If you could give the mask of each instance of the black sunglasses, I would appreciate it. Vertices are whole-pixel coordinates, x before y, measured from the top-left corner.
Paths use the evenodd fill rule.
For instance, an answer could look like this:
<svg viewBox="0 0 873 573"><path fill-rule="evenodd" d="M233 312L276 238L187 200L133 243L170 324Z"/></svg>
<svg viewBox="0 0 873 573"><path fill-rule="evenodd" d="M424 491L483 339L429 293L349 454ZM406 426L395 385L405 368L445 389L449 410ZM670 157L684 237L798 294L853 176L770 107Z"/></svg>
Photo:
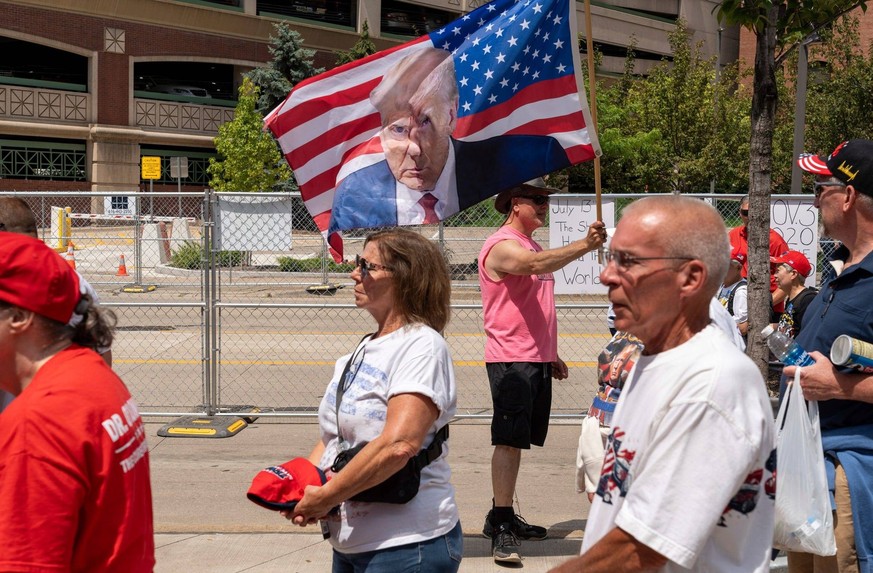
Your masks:
<svg viewBox="0 0 873 573"><path fill-rule="evenodd" d="M540 206L546 204L549 200L549 195L541 195L518 195L515 197L527 199L533 202L535 205Z"/></svg>
<svg viewBox="0 0 873 573"><path fill-rule="evenodd" d="M815 181L813 185L814 195L817 199L821 195L825 187L837 187L844 188L848 186L842 182L830 180L828 181Z"/></svg>
<svg viewBox="0 0 873 573"><path fill-rule="evenodd" d="M361 269L361 275L362 279L367 277L371 271L378 270L383 270L390 271L394 269L377 263L372 263L356 254L355 261L355 267Z"/></svg>
<svg viewBox="0 0 873 573"><path fill-rule="evenodd" d="M747 209L740 209L740 211L739 211L741 216L748 216L749 214L749 210Z"/></svg>

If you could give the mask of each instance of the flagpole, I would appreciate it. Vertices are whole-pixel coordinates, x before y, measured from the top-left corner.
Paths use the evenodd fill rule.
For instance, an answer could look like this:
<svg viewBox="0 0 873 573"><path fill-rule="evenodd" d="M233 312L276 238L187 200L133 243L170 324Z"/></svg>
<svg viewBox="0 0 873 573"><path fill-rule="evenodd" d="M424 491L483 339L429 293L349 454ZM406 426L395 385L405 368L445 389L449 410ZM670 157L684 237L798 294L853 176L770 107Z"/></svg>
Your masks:
<svg viewBox="0 0 873 573"><path fill-rule="evenodd" d="M591 18L590 0L584 0L586 32L586 44L589 84L589 106L592 123L591 129L596 133L597 129L596 81L595 76L594 53ZM596 217L598 221L602 221L601 180L600 160L599 156L595 156L594 161L595 194L596 196Z"/></svg>

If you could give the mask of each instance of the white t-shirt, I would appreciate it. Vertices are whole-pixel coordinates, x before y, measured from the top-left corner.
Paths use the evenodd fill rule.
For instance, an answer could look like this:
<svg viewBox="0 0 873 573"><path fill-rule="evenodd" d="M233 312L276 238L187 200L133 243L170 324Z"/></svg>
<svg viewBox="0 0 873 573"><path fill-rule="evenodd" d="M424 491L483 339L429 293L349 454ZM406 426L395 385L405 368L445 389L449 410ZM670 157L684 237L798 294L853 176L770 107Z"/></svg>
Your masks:
<svg viewBox="0 0 873 573"><path fill-rule="evenodd" d="M743 352L746 348L746 344L742 337L737 324L732 317L717 298L713 298L710 302L710 320L729 337L735 346Z"/></svg>
<svg viewBox="0 0 873 573"><path fill-rule="evenodd" d="M338 380L348 360L354 356L349 372L353 378L344 393L340 410L340 425L344 440L352 446L375 439L382 432L386 417L388 399L398 394L415 393L429 397L439 410L439 417L429 430L423 444L429 446L437 430L447 424L455 414L457 389L451 360L446 342L440 334L427 326L416 324L395 331L383 337L363 342L354 353L341 357L336 364L334 374L319 407L319 423L325 448L319 467L330 468L337 454L336 394ZM328 519L333 547L344 553L358 553L429 540L445 534L455 526L459 519L447 456L449 442L445 442L442 456L422 469L419 493L407 504L368 503L347 501L340 505L340 515Z"/></svg>
<svg viewBox="0 0 873 573"><path fill-rule="evenodd" d="M622 392L614 416L596 496L589 515L582 546L583 554L616 526L670 560L660 572L703 571L710 573L747 573L768 571L774 516L774 501L763 491L766 480L773 476L764 466L774 447L773 415L762 377L752 361L728 341L724 334L711 324L684 344L659 354L640 357Z"/></svg>

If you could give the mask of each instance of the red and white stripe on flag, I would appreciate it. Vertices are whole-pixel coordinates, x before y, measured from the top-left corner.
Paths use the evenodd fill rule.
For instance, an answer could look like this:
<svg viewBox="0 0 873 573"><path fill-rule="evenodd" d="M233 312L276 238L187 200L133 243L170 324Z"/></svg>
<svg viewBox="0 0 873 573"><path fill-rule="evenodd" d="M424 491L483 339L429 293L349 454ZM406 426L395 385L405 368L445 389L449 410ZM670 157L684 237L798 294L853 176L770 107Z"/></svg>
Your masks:
<svg viewBox="0 0 873 573"><path fill-rule="evenodd" d="M577 42L575 0L495 0L426 36L329 71L299 83L284 102L266 116L265 123L278 140L300 188L303 200L319 229L326 234L336 186L348 173L385 159L379 138L380 115L368 98L388 70L409 54L428 47L451 51L457 77L459 96L458 120L452 138L464 141L477 141L504 135L546 135L555 139L566 152L570 165L592 159L600 152L595 132L586 128L591 124L582 78ZM332 237L330 245L341 250L341 243Z"/></svg>

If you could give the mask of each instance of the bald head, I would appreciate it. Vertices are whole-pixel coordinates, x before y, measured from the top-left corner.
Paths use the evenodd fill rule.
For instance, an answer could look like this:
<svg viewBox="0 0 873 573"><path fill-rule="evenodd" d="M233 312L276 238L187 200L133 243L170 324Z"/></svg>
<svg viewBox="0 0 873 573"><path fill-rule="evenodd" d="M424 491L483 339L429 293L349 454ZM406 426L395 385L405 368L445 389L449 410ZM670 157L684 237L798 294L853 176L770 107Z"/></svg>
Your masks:
<svg viewBox="0 0 873 573"><path fill-rule="evenodd" d="M4 231L27 235L36 238L38 237L37 228L34 216L28 204L21 197L0 197L0 231Z"/></svg>
<svg viewBox="0 0 873 573"><path fill-rule="evenodd" d="M662 249L664 256L675 257L690 257L701 261L707 270L707 278L702 293L708 299L716 294L728 269L730 254L730 246L725 225L717 210L703 200L673 195L658 195L648 197L634 202L624 210L623 217L633 216L644 222L652 229L651 241Z"/></svg>

